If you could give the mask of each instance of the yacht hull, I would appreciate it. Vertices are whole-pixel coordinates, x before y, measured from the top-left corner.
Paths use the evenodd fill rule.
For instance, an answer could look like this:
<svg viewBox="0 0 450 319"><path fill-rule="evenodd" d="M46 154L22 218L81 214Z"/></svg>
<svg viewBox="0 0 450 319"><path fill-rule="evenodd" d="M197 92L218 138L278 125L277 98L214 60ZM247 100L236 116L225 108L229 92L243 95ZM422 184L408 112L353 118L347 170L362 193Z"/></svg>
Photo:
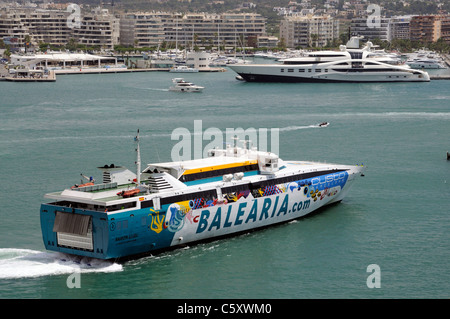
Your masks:
<svg viewBox="0 0 450 319"><path fill-rule="evenodd" d="M373 68L362 69L358 68L339 68L332 65L314 66L274 65L237 65L229 67L242 77L245 81L252 82L286 82L295 83L299 82L318 83L341 82L351 82L355 83L368 82L426 82L430 80L428 73L420 71L390 66L384 70Z"/></svg>

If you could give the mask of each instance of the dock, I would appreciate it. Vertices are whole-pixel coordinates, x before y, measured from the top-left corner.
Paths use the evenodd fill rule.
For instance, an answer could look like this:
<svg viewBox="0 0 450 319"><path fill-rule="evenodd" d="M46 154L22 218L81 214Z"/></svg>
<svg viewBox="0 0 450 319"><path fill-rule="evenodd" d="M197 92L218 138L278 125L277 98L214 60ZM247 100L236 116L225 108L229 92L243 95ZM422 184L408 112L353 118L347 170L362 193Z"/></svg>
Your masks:
<svg viewBox="0 0 450 319"><path fill-rule="evenodd" d="M55 82L56 80L56 76L54 72L55 71L49 71L48 73L40 72L32 72L28 71L26 72L19 72L5 76L3 79L6 81L17 82Z"/></svg>
<svg viewBox="0 0 450 319"><path fill-rule="evenodd" d="M450 56L447 54L443 54L442 57L448 68L449 66L450 68Z"/></svg>
<svg viewBox="0 0 450 319"><path fill-rule="evenodd" d="M430 80L450 80L450 75L430 75Z"/></svg>
<svg viewBox="0 0 450 319"><path fill-rule="evenodd" d="M69 68L63 69L51 70L45 75L42 70L28 70L23 72L19 72L11 75L4 66L0 66L0 81L27 82L52 82L56 81L56 75L88 74L111 74L124 73L147 72L169 72L171 68L135 68L131 69L127 68L116 68L112 67L108 68ZM216 67L214 68L202 69L198 72L225 72L226 68Z"/></svg>
<svg viewBox="0 0 450 319"><path fill-rule="evenodd" d="M84 74L111 74L122 73L143 72L167 72L170 70L167 68L157 68L139 69L117 68L91 68L93 69L85 68L74 68L70 69L66 69L54 70L55 74L60 75Z"/></svg>
<svg viewBox="0 0 450 319"><path fill-rule="evenodd" d="M54 70L57 75L81 74L107 74L122 73L145 72L169 72L170 68L135 68L131 69L127 68L91 68L93 69L85 68L74 68L70 69L66 69ZM202 69L198 72L223 72L227 70L223 68L210 68L208 69Z"/></svg>

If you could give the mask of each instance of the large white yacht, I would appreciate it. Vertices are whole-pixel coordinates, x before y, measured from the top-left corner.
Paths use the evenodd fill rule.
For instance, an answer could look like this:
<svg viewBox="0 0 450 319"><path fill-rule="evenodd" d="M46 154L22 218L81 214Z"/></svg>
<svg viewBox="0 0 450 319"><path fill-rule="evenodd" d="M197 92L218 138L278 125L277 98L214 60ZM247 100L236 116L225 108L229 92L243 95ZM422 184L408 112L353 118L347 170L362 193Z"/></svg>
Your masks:
<svg viewBox="0 0 450 319"><path fill-rule="evenodd" d="M374 54L372 42L367 42L364 48L359 49L359 37L353 37L347 44L347 46L341 46L339 51L326 51L310 52L301 57L291 58L283 60L282 63L270 64L257 64L235 65L229 66L232 70L239 74L245 81L264 82L399 82L416 81L421 82L430 80L428 73L420 70L412 70L409 66L401 65L396 65L395 60L388 55L378 54Z"/></svg>
<svg viewBox="0 0 450 319"><path fill-rule="evenodd" d="M436 52L422 49L408 55L408 59L406 62L406 64L415 69L446 69L445 63L441 57Z"/></svg>
<svg viewBox="0 0 450 319"><path fill-rule="evenodd" d="M440 61L436 59L424 58L420 59L417 59L409 60L405 63L408 65L412 68L417 69L444 69L446 68L443 62Z"/></svg>

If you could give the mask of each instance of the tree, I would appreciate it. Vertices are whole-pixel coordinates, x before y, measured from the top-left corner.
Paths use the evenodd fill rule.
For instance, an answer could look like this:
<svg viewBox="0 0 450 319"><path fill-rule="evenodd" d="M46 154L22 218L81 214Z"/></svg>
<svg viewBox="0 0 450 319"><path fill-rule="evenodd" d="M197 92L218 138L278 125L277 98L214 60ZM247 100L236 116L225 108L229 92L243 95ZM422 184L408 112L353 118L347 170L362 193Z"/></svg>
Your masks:
<svg viewBox="0 0 450 319"><path fill-rule="evenodd" d="M66 49L70 51L76 51L77 49L78 42L77 41L75 38L70 38L66 45Z"/></svg>
<svg viewBox="0 0 450 319"><path fill-rule="evenodd" d="M313 48L313 41L315 45L314 46L317 47L318 47L318 43L319 35L317 34L310 34L309 41L309 46Z"/></svg>

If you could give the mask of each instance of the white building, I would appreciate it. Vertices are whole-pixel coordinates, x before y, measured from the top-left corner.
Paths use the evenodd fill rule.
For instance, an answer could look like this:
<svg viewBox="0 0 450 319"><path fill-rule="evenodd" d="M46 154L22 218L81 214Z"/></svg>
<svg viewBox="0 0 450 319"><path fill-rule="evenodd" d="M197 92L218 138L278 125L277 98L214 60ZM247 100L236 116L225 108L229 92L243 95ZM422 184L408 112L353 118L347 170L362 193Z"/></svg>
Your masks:
<svg viewBox="0 0 450 319"><path fill-rule="evenodd" d="M388 40L397 39L410 39L410 22L413 16L411 15L407 15L409 16L396 16L391 18L389 26L390 30L390 39Z"/></svg>
<svg viewBox="0 0 450 319"><path fill-rule="evenodd" d="M266 19L259 14L249 13L228 13L224 14L190 13L184 15L175 13L143 13L141 14L126 14L121 17L121 44L139 47L146 47L157 46L164 42L171 47L174 48L178 46L189 47L197 46L201 47L208 46L237 46L241 47L253 42L256 46L256 40L258 36L266 35L265 23Z"/></svg>
<svg viewBox="0 0 450 319"><path fill-rule="evenodd" d="M99 10L96 10L90 14L84 15L81 20L81 24L80 28L73 28L73 35L79 44L85 45L89 47L98 47L104 49L114 49L114 45L119 44L120 36L120 28L119 19L108 13L108 9L103 9Z"/></svg>
<svg viewBox="0 0 450 319"><path fill-rule="evenodd" d="M363 36L365 40L370 40L379 39L383 41L391 41L390 26L390 18L370 16L370 17L356 18L352 19L351 24L350 30L352 35L358 35Z"/></svg>
<svg viewBox="0 0 450 319"><path fill-rule="evenodd" d="M32 45L36 46L42 43L46 43L56 46L64 46L73 38L78 44L82 44L104 48L112 49L114 45L119 44L119 21L105 9L95 11L81 17L81 23L80 27L68 27L67 20L71 13L66 11L60 11L20 9L5 9L0 12L0 38L7 37L13 37L17 38L20 46L25 46L25 37L29 35Z"/></svg>
<svg viewBox="0 0 450 319"><path fill-rule="evenodd" d="M321 47L325 46L339 36L339 22L328 15L320 16L306 15L308 16L296 16L286 17L280 24L280 40L283 39L287 47L293 48L298 47L309 47L316 46Z"/></svg>

